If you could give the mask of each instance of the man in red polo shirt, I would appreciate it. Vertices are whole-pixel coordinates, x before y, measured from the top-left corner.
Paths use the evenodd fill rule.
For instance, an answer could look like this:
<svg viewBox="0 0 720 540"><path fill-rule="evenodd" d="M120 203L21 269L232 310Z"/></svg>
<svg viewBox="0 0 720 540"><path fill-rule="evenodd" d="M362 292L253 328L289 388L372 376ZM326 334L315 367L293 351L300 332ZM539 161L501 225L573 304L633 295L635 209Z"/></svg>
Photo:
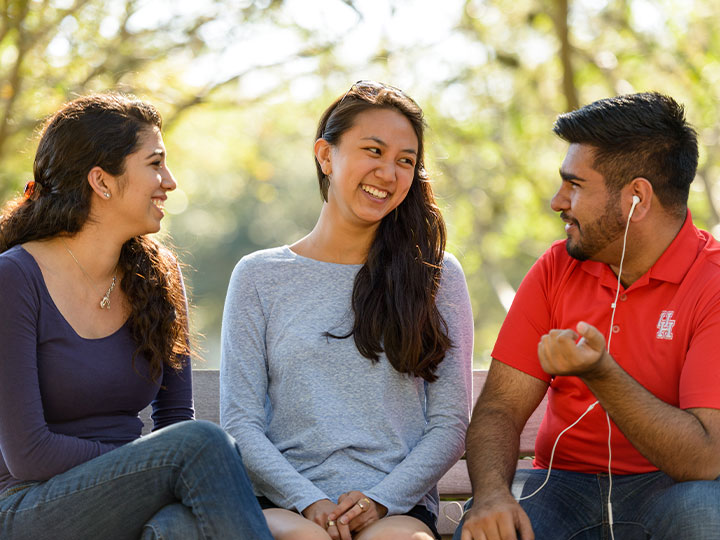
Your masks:
<svg viewBox="0 0 720 540"><path fill-rule="evenodd" d="M672 99L657 93L642 93L601 100L557 118L553 131L571 144L560 169L561 185L550 204L565 223L567 239L553 244L524 278L497 340L487 381L475 408L467 439L467 456L474 497L455 540L537 539L720 539L720 313L720 244L708 233L695 228L686 204L690 185L695 175L698 155L696 133L685 120L683 108ZM528 418L547 393L549 405L536 442L535 469L515 472L520 434Z"/></svg>

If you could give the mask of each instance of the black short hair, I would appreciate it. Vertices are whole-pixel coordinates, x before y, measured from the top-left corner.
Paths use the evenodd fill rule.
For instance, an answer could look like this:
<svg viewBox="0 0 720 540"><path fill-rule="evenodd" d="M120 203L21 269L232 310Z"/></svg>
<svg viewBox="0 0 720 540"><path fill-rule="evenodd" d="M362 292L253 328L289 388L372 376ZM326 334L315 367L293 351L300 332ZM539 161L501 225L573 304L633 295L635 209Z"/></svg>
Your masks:
<svg viewBox="0 0 720 540"><path fill-rule="evenodd" d="M684 107L668 96L655 92L623 95L599 100L574 111L559 115L552 130L564 140L570 143L585 144L594 147L594 159L593 168L603 175L608 189L618 191L633 179L639 177L648 178L661 204L669 211L684 215L690 187L696 173L698 158L697 134L694 128L686 121Z"/></svg>

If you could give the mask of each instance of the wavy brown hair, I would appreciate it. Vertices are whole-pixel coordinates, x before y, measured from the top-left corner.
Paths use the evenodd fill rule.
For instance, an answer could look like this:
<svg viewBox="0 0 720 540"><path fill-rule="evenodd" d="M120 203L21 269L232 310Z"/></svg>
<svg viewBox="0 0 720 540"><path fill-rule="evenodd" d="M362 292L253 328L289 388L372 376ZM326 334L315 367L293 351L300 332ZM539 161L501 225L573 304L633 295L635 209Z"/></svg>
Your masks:
<svg viewBox="0 0 720 540"><path fill-rule="evenodd" d="M338 145L344 132L352 128L356 117L363 112L374 109L391 109L403 114L409 121L418 139L418 151L412 184L404 201L381 221L365 262L355 279L352 295L354 318L353 328L347 335L337 336L328 332L327 336L341 339L353 336L359 352L374 362L379 361L379 355L384 352L395 370L432 381L437 380L436 370L451 345L447 325L435 304L442 268L446 237L445 224L434 197L430 181L424 167L424 120L421 108L399 89L381 83L362 81L354 84L346 94L335 101L322 115L317 131L317 138L323 138L334 147ZM316 161L320 189L324 202L328 200L329 181Z"/></svg>
<svg viewBox="0 0 720 540"><path fill-rule="evenodd" d="M66 104L45 121L34 163L34 185L26 194L7 203L0 217L0 253L22 243L59 236L71 236L81 230L90 217L91 188L87 180L89 171L97 166L113 176L124 174L126 158L139 148L143 131L162 127L161 117L154 106L129 96L118 94L99 94L79 98ZM150 377L154 380L160 378L164 364L179 370L189 352L189 338L184 290L177 262L169 250L148 236L136 236L122 246L118 267L124 273L120 284L131 306L130 325L132 335L138 346L132 360L143 354L150 364Z"/></svg>

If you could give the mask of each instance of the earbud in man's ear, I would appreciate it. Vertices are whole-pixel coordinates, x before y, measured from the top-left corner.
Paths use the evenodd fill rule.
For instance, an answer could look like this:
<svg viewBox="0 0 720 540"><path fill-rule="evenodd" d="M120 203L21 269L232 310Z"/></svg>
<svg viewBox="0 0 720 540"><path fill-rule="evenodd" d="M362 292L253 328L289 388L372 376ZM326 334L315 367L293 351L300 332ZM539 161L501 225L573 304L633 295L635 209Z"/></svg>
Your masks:
<svg viewBox="0 0 720 540"><path fill-rule="evenodd" d="M628 223L629 225L629 221L633 214L635 208L637 204L639 204L641 200L640 200L639 196L635 195L633 195L632 200L632 204L631 209L628 216Z"/></svg>

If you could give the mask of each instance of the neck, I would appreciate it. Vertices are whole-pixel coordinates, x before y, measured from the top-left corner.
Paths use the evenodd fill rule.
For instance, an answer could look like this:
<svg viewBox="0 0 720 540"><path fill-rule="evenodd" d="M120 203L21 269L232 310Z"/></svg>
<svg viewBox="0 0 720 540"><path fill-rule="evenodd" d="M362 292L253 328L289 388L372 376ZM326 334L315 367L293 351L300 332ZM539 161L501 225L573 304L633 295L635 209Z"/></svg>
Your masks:
<svg viewBox="0 0 720 540"><path fill-rule="evenodd" d="M122 244L108 239L97 227L87 226L73 236L61 238L64 243L62 247L70 250L77 261L93 280L102 283L116 274Z"/></svg>
<svg viewBox="0 0 720 540"><path fill-rule="evenodd" d="M295 252L313 259L341 264L364 264L368 253L376 234L379 223L368 225L358 225L349 223L345 220L338 219L332 215L327 203L324 203L319 219L312 232L291 247Z"/></svg>
<svg viewBox="0 0 720 540"><path fill-rule="evenodd" d="M636 281L652 267L667 249L678 234L684 223L686 216L679 219L664 214L629 225L627 247L621 275L621 283L626 288ZM620 269L620 258L616 257L618 262L609 264L616 276ZM622 237L620 243L620 250L622 246Z"/></svg>

